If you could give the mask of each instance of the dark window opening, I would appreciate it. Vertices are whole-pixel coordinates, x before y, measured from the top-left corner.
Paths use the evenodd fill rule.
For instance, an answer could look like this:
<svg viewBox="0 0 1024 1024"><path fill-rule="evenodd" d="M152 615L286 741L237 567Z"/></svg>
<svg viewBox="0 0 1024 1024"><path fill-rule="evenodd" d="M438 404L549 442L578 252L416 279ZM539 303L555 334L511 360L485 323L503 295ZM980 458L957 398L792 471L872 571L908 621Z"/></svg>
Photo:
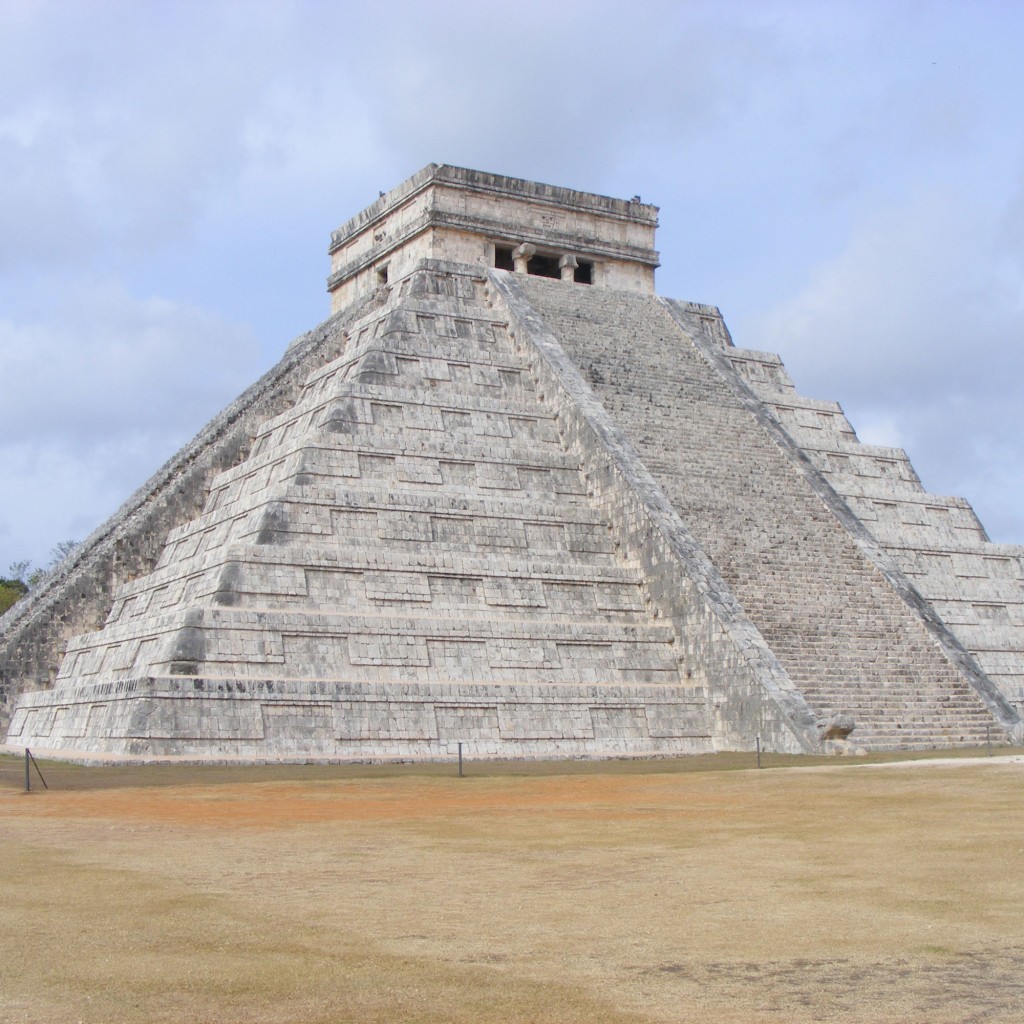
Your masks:
<svg viewBox="0 0 1024 1024"><path fill-rule="evenodd" d="M388 266L384 265L376 270L377 285L386 285L388 282Z"/></svg>
<svg viewBox="0 0 1024 1024"><path fill-rule="evenodd" d="M593 264L585 261L579 261L577 266L574 271L574 280L576 283L587 284L593 284Z"/></svg>
<svg viewBox="0 0 1024 1024"><path fill-rule="evenodd" d="M558 258L538 254L530 258L527 267L528 274L534 276L540 276L549 278L560 279L561 275Z"/></svg>
<svg viewBox="0 0 1024 1024"><path fill-rule="evenodd" d="M495 253L494 264L495 268L510 271L514 271L513 248L509 246L495 246Z"/></svg>

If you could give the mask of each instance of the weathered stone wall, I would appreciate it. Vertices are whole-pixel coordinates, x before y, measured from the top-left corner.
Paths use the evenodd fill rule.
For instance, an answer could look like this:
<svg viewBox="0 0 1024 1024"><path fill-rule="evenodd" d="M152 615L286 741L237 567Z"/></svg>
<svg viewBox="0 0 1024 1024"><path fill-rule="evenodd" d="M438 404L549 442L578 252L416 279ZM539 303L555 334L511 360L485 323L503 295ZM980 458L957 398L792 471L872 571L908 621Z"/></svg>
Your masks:
<svg viewBox="0 0 1024 1024"><path fill-rule="evenodd" d="M99 628L108 614L117 586L154 569L169 531L194 517L203 508L213 476L245 459L260 422L290 405L311 369L336 355L344 344L345 326L357 310L330 319L295 341L281 361L206 426L139 489L37 588L0 618L0 732L6 731L14 701L20 693L53 685L69 638Z"/></svg>
<svg viewBox="0 0 1024 1024"><path fill-rule="evenodd" d="M467 757L478 759L681 755L708 752L705 699L694 687L427 683L336 682L316 685L300 680L271 683L253 680L141 678L67 690L56 703L49 692L32 693L24 697L8 741L53 753L71 752L74 760L103 762L105 755L143 759L166 757L200 761L278 761L323 762L380 759L452 760L462 744Z"/></svg>
<svg viewBox="0 0 1024 1024"><path fill-rule="evenodd" d="M376 287L385 268L392 282L408 275L419 260L428 258L493 267L495 244L532 244L548 254L575 254L596 262L595 279L600 286L653 293L658 254L653 248L658 208L636 201L628 201L452 166L431 164L380 198L331 234L331 273L327 283L335 312Z"/></svg>
<svg viewBox="0 0 1024 1024"><path fill-rule="evenodd" d="M259 426L248 458L214 477L204 510L171 532L154 571L119 588L105 627L72 641L54 691L30 695L15 714L10 739L46 749L202 757L449 757L459 740L472 756L585 756L698 752L711 748L708 694L701 669L685 674L681 663L703 652L683 649L671 621L644 604L642 567L614 546L607 510L584 486L579 453L557 430L558 412L533 372L531 347L517 350L508 337L506 315L485 305L481 270L431 262L395 287L387 304L354 322L343 354L309 374L293 404Z"/></svg>
<svg viewBox="0 0 1024 1024"><path fill-rule="evenodd" d="M719 346L720 352L815 469L841 497L850 511L943 623L1019 713L1024 713L1024 547L991 543L968 501L925 491L904 450L860 443L838 405L799 396L778 355L734 348L728 343Z"/></svg>
<svg viewBox="0 0 1024 1024"><path fill-rule="evenodd" d="M797 752L819 749L815 716L767 644L739 606L719 572L703 552L619 428L610 417L546 323L529 302L520 277L492 271L490 279L525 350L531 353L534 372L558 410L560 434L583 457L589 487L602 503L612 523L617 545L642 567L646 590L657 614L671 622L682 641L687 676L708 689L715 745L719 749L753 749L758 739L773 750ZM574 301L583 301L584 293L574 288L564 288Z"/></svg>
<svg viewBox="0 0 1024 1024"><path fill-rule="evenodd" d="M845 711L858 719L857 742L878 748L978 743L994 721L1013 734L1016 716L933 614L771 412L727 362L728 337L714 309L427 259L407 278L291 346L285 360L173 460L88 545L95 566L118 539L163 549L147 570L108 587L106 625L71 639L54 690L25 695L12 722L9 741L64 752L208 759L346 759L453 756L460 741L472 757L659 755L722 749L820 750L819 721Z"/></svg>
<svg viewBox="0 0 1024 1024"><path fill-rule="evenodd" d="M955 640L945 649L938 645L926 605L896 570L888 575L861 548L854 517L845 523L761 421L756 402L746 403L675 320L670 308L655 298L608 292L588 294L535 278L516 277L516 283L578 365L715 566L808 702L822 716L848 711L858 721L857 740L870 745L930 745L983 742L994 712L1008 729L1017 718ZM711 329L714 319L696 310L696 329Z"/></svg>

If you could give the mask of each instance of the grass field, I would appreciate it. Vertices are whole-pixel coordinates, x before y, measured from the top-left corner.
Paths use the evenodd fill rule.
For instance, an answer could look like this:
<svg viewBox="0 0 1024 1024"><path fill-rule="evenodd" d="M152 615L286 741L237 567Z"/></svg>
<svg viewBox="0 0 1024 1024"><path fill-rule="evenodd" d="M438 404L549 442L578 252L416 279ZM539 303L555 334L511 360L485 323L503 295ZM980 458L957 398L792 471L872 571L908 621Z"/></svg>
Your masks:
<svg viewBox="0 0 1024 1024"><path fill-rule="evenodd" d="M842 763L797 768L780 758L767 770L735 770L751 759L734 756L683 761L470 766L461 780L450 766L89 769L42 764L51 789L24 794L21 762L0 758L0 1020L7 1022L608 1022L1021 1021L1024 1011L1024 763L1012 758L878 766Z"/></svg>

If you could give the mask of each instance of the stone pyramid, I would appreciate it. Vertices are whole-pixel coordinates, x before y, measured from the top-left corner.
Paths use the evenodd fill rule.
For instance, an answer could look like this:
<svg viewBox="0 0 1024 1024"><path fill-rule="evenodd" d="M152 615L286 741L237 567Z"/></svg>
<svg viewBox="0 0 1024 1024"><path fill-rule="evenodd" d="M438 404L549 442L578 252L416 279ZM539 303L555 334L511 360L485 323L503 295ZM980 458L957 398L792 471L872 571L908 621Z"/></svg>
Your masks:
<svg viewBox="0 0 1024 1024"><path fill-rule="evenodd" d="M656 207L433 164L345 224L332 236L332 318L291 346L282 362L212 423L87 542L60 574L1 620L0 671L14 706L7 743L82 757L181 757L198 760L443 758L462 748L474 757L645 756L764 747L792 752L1021 742L1024 683L1024 548L990 544L967 502L924 493L903 452L861 445L836 404L800 398L775 355L734 349L717 309L654 295Z"/></svg>

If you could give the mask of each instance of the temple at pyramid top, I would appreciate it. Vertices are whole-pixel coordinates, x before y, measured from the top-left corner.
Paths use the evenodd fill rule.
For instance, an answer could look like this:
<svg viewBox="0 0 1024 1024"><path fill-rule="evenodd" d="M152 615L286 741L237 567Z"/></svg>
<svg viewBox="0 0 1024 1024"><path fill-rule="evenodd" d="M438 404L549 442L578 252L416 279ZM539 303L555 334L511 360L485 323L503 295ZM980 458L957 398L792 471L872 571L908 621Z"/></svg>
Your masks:
<svg viewBox="0 0 1024 1024"><path fill-rule="evenodd" d="M405 276L421 258L430 258L491 267L608 288L653 294L659 255L654 246L658 207L642 203L639 197L624 200L448 165L431 164L381 197L331 234L329 290L334 313L374 288Z"/></svg>

